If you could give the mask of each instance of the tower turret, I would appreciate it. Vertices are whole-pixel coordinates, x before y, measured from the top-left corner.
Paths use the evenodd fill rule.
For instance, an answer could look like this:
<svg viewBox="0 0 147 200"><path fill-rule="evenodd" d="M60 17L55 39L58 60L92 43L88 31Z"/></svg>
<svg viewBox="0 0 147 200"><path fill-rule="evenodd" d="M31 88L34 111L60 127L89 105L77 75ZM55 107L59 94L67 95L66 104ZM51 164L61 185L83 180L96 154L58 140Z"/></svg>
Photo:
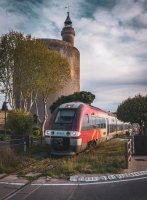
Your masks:
<svg viewBox="0 0 147 200"><path fill-rule="evenodd" d="M62 40L67 42L71 44L73 47L74 45L74 40L75 32L73 27L72 26L72 22L69 15L69 12L67 12L67 17L64 23L64 26L61 32Z"/></svg>

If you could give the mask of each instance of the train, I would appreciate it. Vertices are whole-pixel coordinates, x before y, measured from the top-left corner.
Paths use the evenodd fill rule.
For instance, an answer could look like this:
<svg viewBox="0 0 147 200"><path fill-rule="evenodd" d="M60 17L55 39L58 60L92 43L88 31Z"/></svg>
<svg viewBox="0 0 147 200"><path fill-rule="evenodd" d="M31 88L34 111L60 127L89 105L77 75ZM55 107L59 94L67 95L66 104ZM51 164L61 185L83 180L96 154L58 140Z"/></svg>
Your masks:
<svg viewBox="0 0 147 200"><path fill-rule="evenodd" d="M45 139L48 146L48 149L51 155L74 155L86 149L90 146L94 146L99 144L104 141L108 140L120 134L128 133L131 128L131 123L125 123L117 119L116 115L110 112L107 112L99 108L80 102L71 102L69 103L65 103L60 105L53 113L47 126L45 133Z"/></svg>

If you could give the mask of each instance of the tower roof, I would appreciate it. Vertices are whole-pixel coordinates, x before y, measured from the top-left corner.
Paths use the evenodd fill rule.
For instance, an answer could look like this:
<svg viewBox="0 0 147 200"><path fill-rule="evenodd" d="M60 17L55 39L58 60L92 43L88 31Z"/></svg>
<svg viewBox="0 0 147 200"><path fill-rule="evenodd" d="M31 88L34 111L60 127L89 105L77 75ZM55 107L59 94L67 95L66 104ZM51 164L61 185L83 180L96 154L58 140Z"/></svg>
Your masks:
<svg viewBox="0 0 147 200"><path fill-rule="evenodd" d="M73 47L74 45L74 40L75 32L73 27L72 26L72 22L69 15L69 10L67 13L67 17L64 23L64 26L61 32L62 40L67 42L71 44Z"/></svg>
<svg viewBox="0 0 147 200"><path fill-rule="evenodd" d="M65 26L72 26L72 22L69 15L69 12L67 12L67 17L64 23Z"/></svg>

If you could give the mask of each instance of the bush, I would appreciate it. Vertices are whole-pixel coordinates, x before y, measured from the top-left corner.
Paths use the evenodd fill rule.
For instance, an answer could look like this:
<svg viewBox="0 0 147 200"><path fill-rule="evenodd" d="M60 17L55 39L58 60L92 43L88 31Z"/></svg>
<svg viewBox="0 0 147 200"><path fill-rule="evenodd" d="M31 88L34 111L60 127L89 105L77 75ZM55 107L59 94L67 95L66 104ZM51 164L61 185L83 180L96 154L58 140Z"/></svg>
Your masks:
<svg viewBox="0 0 147 200"><path fill-rule="evenodd" d="M11 132L13 135L18 136L26 136L31 134L31 130L34 120L34 119L31 113L23 111L24 110L14 110L10 112L9 111L7 118L7 127Z"/></svg>
<svg viewBox="0 0 147 200"><path fill-rule="evenodd" d="M38 137L41 135L41 132L39 128L38 127L34 127L33 130L33 136Z"/></svg>
<svg viewBox="0 0 147 200"><path fill-rule="evenodd" d="M8 135L0 134L0 141L5 141L10 139L10 136Z"/></svg>

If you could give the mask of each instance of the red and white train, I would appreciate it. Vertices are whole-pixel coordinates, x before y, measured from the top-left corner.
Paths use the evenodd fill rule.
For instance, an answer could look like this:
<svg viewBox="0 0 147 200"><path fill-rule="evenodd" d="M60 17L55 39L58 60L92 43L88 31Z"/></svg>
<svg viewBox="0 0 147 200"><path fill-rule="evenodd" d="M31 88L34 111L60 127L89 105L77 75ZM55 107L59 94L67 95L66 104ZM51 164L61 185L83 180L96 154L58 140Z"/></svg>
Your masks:
<svg viewBox="0 0 147 200"><path fill-rule="evenodd" d="M85 104L81 102L72 102L70 103L66 103L59 106L53 113L50 120L45 134L46 138L46 142L51 154L56 155L73 155L84 150L90 145L94 145L98 144L103 141L110 139L115 136L121 133L125 133L130 128L130 124L122 122L116 118L114 114L107 112L95 107Z"/></svg>

